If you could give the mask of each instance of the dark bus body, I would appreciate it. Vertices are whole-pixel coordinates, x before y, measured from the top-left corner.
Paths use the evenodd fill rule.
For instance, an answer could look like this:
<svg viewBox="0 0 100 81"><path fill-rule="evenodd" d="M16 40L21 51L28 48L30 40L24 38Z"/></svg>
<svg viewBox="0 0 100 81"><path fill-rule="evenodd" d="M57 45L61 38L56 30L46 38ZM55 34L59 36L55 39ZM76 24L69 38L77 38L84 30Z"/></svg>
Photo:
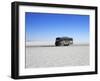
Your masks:
<svg viewBox="0 0 100 81"><path fill-rule="evenodd" d="M68 46L72 44L73 44L73 38L65 37L57 37L55 42L55 46Z"/></svg>

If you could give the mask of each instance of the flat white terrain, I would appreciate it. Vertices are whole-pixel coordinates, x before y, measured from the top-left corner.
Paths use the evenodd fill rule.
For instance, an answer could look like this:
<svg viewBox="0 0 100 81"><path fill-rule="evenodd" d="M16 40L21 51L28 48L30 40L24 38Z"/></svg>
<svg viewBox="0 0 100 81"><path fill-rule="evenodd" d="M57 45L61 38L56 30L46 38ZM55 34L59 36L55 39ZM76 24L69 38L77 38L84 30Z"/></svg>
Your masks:
<svg viewBox="0 0 100 81"><path fill-rule="evenodd" d="M56 67L71 66L82 66L89 65L89 45L72 45L70 46L57 46L59 47L53 46L26 46L26 64L25 62L26 66L24 67L29 68L35 68L50 67Z"/></svg>

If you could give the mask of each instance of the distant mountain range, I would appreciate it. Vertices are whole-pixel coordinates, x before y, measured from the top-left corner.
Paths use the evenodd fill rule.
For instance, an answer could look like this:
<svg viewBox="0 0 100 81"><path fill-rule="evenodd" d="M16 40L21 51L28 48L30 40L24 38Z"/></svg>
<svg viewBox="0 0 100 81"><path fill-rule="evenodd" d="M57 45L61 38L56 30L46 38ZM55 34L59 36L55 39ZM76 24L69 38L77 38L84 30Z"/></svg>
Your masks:
<svg viewBox="0 0 100 81"><path fill-rule="evenodd" d="M55 45L55 41L29 41L25 43L27 47L28 46L46 46L44 45L49 46L54 46ZM85 43L79 42L81 43L77 42L72 43L75 45L89 45L89 43Z"/></svg>

